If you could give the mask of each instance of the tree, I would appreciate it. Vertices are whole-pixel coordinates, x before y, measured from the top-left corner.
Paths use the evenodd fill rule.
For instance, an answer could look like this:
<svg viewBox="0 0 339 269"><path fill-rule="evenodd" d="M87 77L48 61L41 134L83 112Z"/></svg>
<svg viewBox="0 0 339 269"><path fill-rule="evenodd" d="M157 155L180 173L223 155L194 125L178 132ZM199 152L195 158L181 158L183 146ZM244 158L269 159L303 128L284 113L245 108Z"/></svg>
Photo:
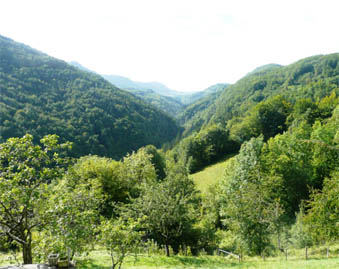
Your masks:
<svg viewBox="0 0 339 269"><path fill-rule="evenodd" d="M305 213L304 205L302 204L301 203L300 210L296 216L296 221L294 225L292 226L291 230L292 240L297 247L301 248L305 248L306 260L307 258L307 249L313 245L313 241L311 235L309 231L310 227L304 219Z"/></svg>
<svg viewBox="0 0 339 269"><path fill-rule="evenodd" d="M109 251L111 258L112 268L118 268L120 269L124 259L129 252L133 252L140 243L141 239L141 232L137 232L137 223L132 220L125 221L120 218L117 220L112 219L108 220L102 220L101 224L98 229L99 233L99 239L101 244Z"/></svg>
<svg viewBox="0 0 339 269"><path fill-rule="evenodd" d="M243 249L247 249L250 254L260 255L264 256L267 249L270 244L270 236L273 231L278 233L280 219L282 212L279 201L272 196L272 189L274 189L276 179L269 179L265 175L261 158L261 152L264 144L262 136L251 140L243 144L239 153L226 169L225 177L220 186L221 195L221 213L224 223L233 233L237 235L238 248L241 253Z"/></svg>
<svg viewBox="0 0 339 269"><path fill-rule="evenodd" d="M91 184L99 188L103 196L98 207L100 211L99 213L107 217L109 217L115 214L114 205L116 203L122 202L123 203L127 202L130 194L130 190L133 188L135 183L132 183L125 178L123 163L107 158L95 156L84 156L77 160L74 166L68 170L67 181L71 181L75 185L71 188L77 189L77 187L81 187L80 184Z"/></svg>
<svg viewBox="0 0 339 269"><path fill-rule="evenodd" d="M151 158L150 160L154 167L157 175L158 180L162 180L166 177L165 168L166 168L165 159L163 155L157 150L155 146L151 145L147 145L145 148L145 153L151 156Z"/></svg>
<svg viewBox="0 0 339 269"><path fill-rule="evenodd" d="M308 202L309 209L306 216L304 216L304 220L311 228L310 230L313 237L319 241L324 241L328 243L335 241L339 239L339 173L338 169L332 172L331 177L325 179L324 184L322 191L312 191L311 198Z"/></svg>
<svg viewBox="0 0 339 269"><path fill-rule="evenodd" d="M144 182L141 187L141 192L139 197L133 200L131 204L125 209L130 217L141 220L141 224L146 236L153 239L159 243L165 245L166 255L170 256L169 247L171 245L175 252L179 250L179 245L185 243L187 239L185 237L192 228L193 223L195 222L196 212L197 198L195 194L194 184L192 180L188 178L187 172L185 168L178 165L171 167L167 174L167 176L162 182Z"/></svg>
<svg viewBox="0 0 339 269"><path fill-rule="evenodd" d="M100 214L104 205L104 196L102 182L96 179L80 178L73 177L68 173L62 180L53 186L53 193L50 197L49 204L49 209L52 216L44 232L45 239L48 239L46 248L58 253L65 257L73 258L76 253L82 253L90 248L95 240L95 231L99 222Z"/></svg>
<svg viewBox="0 0 339 269"><path fill-rule="evenodd" d="M69 148L71 144L58 144L58 138L55 134L46 136L40 140L41 145L34 145L32 135L26 135L21 138L10 138L4 143L0 145L0 234L5 234L21 245L24 264L28 264L32 263L32 239L33 232L38 230L46 225L50 213L46 208L47 202L51 193L51 189L49 183L62 175L68 160L58 153L58 150Z"/></svg>

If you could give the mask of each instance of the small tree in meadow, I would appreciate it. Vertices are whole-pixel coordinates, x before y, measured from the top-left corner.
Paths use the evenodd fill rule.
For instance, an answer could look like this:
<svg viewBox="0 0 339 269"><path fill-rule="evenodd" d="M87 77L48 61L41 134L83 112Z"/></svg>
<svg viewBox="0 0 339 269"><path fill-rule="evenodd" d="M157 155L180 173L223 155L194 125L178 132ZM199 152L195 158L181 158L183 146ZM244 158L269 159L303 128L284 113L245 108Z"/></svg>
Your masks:
<svg viewBox="0 0 339 269"><path fill-rule="evenodd" d="M109 252L111 257L112 267L113 269L118 268L120 269L124 260L126 256L134 252L141 240L141 233L136 230L137 223L132 220L130 220L127 222L121 219L115 220L112 219L108 220L102 220L101 224L99 228L99 236L100 242Z"/></svg>

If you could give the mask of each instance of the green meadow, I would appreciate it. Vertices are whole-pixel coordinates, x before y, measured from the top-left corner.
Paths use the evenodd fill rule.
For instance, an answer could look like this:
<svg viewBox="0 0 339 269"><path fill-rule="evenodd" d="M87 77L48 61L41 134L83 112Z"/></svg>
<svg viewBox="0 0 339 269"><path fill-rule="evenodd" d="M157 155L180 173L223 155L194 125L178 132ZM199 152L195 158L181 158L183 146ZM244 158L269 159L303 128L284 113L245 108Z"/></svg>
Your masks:
<svg viewBox="0 0 339 269"><path fill-rule="evenodd" d="M228 161L230 160L232 156L228 156L228 157L217 163L208 166L202 170L189 176L192 178L196 185L198 190L204 193L207 191L210 186L214 184L224 176L225 169Z"/></svg>

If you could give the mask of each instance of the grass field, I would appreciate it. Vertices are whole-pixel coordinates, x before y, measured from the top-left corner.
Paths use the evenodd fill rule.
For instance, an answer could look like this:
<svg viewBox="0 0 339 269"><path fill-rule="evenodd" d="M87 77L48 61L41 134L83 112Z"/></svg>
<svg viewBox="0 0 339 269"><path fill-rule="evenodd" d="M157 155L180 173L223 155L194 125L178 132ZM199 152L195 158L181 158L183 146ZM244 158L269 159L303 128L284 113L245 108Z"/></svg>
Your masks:
<svg viewBox="0 0 339 269"><path fill-rule="evenodd" d="M201 171L191 175L190 176L194 181L196 183L197 189L204 193L207 191L209 186L215 183L220 179L223 177L225 169L227 162L232 156L228 156L228 157L221 161L215 164L209 166L205 168Z"/></svg>
<svg viewBox="0 0 339 269"><path fill-rule="evenodd" d="M282 258L272 258L265 260L253 258L240 263L235 259L230 259L225 257L213 256L201 256L197 257L175 256L170 257L160 256L154 256L150 257L144 256L138 256L137 260L133 257L128 257L123 265L123 268L136 269L157 268L161 269L170 268L177 269L200 268L212 269L221 268L243 268L282 269L305 268L310 269L335 268L339 268L339 258L322 258L305 260L301 259L296 260L292 258L291 260L286 261ZM97 269L101 268L106 269L110 268L109 255L98 252L97 253L93 252L87 257L78 261L78 268L88 269L92 268Z"/></svg>
<svg viewBox="0 0 339 269"><path fill-rule="evenodd" d="M170 268L177 269L200 268L212 269L221 268L245 268L250 269L254 268L263 269L283 269L304 268L308 269L339 268L339 258L337 252L335 257L326 258L326 256L321 257L316 256L307 260L301 257L291 256L287 261L282 257L277 257L269 258L264 261L258 257L247 257L243 262L239 263L237 259L228 257L214 256L200 256L196 257L188 256L174 256L168 257L160 255L154 255L150 256L144 255L140 255L136 257L132 256L127 257L122 268L135 269L157 268L161 269ZM110 257L108 253L101 250L97 250L91 252L88 256L77 258L77 269L106 269L110 268ZM10 264L8 255L0 252L0 266L8 265ZM13 259L11 264L18 264Z"/></svg>

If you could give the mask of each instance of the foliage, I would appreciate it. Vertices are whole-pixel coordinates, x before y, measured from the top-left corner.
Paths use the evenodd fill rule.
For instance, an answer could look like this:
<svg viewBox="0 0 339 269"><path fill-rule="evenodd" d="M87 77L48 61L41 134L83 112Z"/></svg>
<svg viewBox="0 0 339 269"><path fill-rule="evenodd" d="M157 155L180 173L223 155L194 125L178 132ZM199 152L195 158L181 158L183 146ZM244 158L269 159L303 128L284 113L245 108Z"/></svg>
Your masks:
<svg viewBox="0 0 339 269"><path fill-rule="evenodd" d="M196 103L189 106L182 112L179 118L180 122L185 128L183 132L186 141L194 141L198 135L194 131L200 133L207 132L209 127L216 125L226 126L230 133L230 140L242 143L263 133L265 140L287 130L293 122L302 120L300 116L307 120L311 126L316 119L321 121L329 117L338 101L339 87L339 53L322 56L322 55L306 58L287 66L268 65L258 69L244 77L236 83L215 94L200 100ZM204 167L210 163L204 162L197 165ZM182 148L179 142L176 148ZM302 100L308 100L303 105Z"/></svg>
<svg viewBox="0 0 339 269"><path fill-rule="evenodd" d="M127 215L135 219L140 219L147 238L152 238L160 244L165 245L167 255L169 256L169 246L172 246L175 252L179 252L179 244L188 244L190 238L189 234L192 229L192 225L195 220L197 200L193 182L189 179L185 169L179 166L175 166L170 168L165 179L160 182L144 182L141 186L141 192L139 197L133 200L131 204L126 209Z"/></svg>
<svg viewBox="0 0 339 269"><path fill-rule="evenodd" d="M222 91L226 89L230 85L226 84L217 84L217 85L210 87L214 89L210 94L199 99L194 102L185 108L185 110L180 113L177 118L180 124L184 125L185 129L182 135L185 137L191 134L196 131L198 131L207 124L209 120L215 112L215 103L216 99L220 96ZM205 90L208 91L209 89Z"/></svg>
<svg viewBox="0 0 339 269"><path fill-rule="evenodd" d="M263 164L260 159L260 155L264 144L262 138L252 139L248 142L243 144L239 154L235 158L227 168L225 178L221 183L221 202L220 206L224 224L237 236L237 243L239 251L247 250L248 254L264 255L270 245L270 229L275 230L274 228L278 227L282 213L279 202L273 195L272 191L276 183L274 179L267 178L264 173Z"/></svg>
<svg viewBox="0 0 339 269"><path fill-rule="evenodd" d="M203 131L182 140L178 146L174 149L172 153L174 156L175 160L183 162L187 167L190 173L196 172L200 170L207 165L215 162L219 160L226 155L236 152L238 149L238 144L230 139L228 130L225 129L219 126L211 126L211 127Z"/></svg>
<svg viewBox="0 0 339 269"><path fill-rule="evenodd" d="M299 248L307 248L312 246L313 244L312 238L309 229L310 228L304 220L304 214L305 214L303 205L301 205L300 210L296 217L296 223L292 226L291 231L292 238L295 246Z"/></svg>
<svg viewBox="0 0 339 269"><path fill-rule="evenodd" d="M70 144L58 144L58 137L54 135L45 136L41 141L41 146L33 144L33 135L26 135L21 138L10 138L4 143L0 145L0 234L4 234L21 245L23 253L23 260L25 264L32 263L32 244L34 231L44 228L50 220L50 213L46 207L49 198L52 192L50 185L48 184L56 178L61 176L64 170L67 159L62 157L57 151L69 148Z"/></svg>
<svg viewBox="0 0 339 269"><path fill-rule="evenodd" d="M338 241L339 239L339 172L338 170L334 170L330 177L325 179L323 188L321 192L317 191L312 191L311 198L308 204L309 209L306 216L304 216L304 220L311 228L310 233L319 243L324 241L328 243Z"/></svg>
<svg viewBox="0 0 339 269"><path fill-rule="evenodd" d="M95 241L95 228L98 224L100 207L102 203L103 197L101 182L94 179L75 178L70 175L66 175L64 179L53 187L53 194L49 201L49 209L52 213L53 217L49 222L43 238L47 244L46 248L52 248L54 253L56 252L65 257L69 251L71 259L76 253L81 254L86 250L90 249Z"/></svg>
<svg viewBox="0 0 339 269"><path fill-rule="evenodd" d="M249 115L242 119L240 123L232 125L232 135L236 140L241 142L249 140L252 137L256 137L262 134L267 141L270 137L274 137L276 134L281 133L287 129L286 120L290 113L291 108L291 104L283 97L278 95L261 102L254 107L249 111Z"/></svg>
<svg viewBox="0 0 339 269"><path fill-rule="evenodd" d="M130 182L123 177L123 163L107 158L95 156L85 156L78 159L76 163L68 171L67 180L75 183L79 182L84 184L85 182L95 184L100 190L103 196L98 209L100 213L106 216L110 216L114 214L113 205L120 202L124 203L128 201L130 190L134 187L134 183Z"/></svg>
<svg viewBox="0 0 339 269"><path fill-rule="evenodd" d="M134 251L135 251L137 245L140 244L141 238L141 233L136 230L137 223L134 223L131 219L127 223L123 220L119 219L117 220L102 220L99 228L100 236L100 243L105 246L106 250L108 250L111 256L112 268L121 268L123 262L126 256Z"/></svg>
<svg viewBox="0 0 339 269"><path fill-rule="evenodd" d="M152 145L149 145L145 147L145 153L151 156L151 158L150 160L154 167L157 175L158 180L163 180L166 176L166 171L165 173L166 165L165 156L160 152Z"/></svg>
<svg viewBox="0 0 339 269"><path fill-rule="evenodd" d="M101 77L96 74L82 71L61 61L48 56L21 44L0 36L0 107L0 143L11 137L20 137L29 131L34 137L36 142L46 134L57 134L62 142L71 140L74 144L72 154L77 157L90 154L104 156L119 159L127 153L149 144L153 144L158 147L176 137L180 129L173 119L129 93L119 90Z"/></svg>

